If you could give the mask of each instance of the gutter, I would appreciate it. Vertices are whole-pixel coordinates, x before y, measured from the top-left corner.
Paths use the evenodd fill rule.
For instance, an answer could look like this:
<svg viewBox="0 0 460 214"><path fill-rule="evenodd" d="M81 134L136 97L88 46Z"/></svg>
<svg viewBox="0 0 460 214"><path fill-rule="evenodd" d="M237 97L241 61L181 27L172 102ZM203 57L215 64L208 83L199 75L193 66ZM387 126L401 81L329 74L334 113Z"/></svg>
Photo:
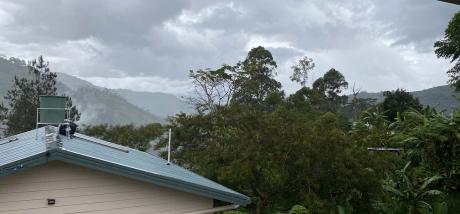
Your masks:
<svg viewBox="0 0 460 214"><path fill-rule="evenodd" d="M236 209L240 206L239 205L233 204L231 205L223 206L210 209L203 210L187 213L185 214L205 214L219 212L231 210Z"/></svg>
<svg viewBox="0 0 460 214"><path fill-rule="evenodd" d="M122 165L101 159L74 152L68 150L62 149L54 155L54 160L59 160L70 163L118 175L132 178L133 179L139 180L174 189L202 196L216 199L234 204L246 205L250 203L250 199L243 195L239 195L231 193L227 193L219 190L209 188L177 179L161 175L156 174L127 166Z"/></svg>

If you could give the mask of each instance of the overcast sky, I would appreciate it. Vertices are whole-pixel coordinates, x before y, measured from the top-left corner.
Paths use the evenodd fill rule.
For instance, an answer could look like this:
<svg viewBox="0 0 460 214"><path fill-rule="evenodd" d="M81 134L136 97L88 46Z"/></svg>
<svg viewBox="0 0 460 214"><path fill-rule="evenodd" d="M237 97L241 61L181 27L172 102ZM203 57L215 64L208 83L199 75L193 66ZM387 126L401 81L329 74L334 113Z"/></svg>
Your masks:
<svg viewBox="0 0 460 214"><path fill-rule="evenodd" d="M291 65L304 55L313 58L317 66L312 73L312 79L319 77L330 68L335 68L344 74L350 84L368 91L377 91L403 88L412 91L445 84L447 77L445 73L449 66L448 61L436 58L433 52L433 42L443 37L443 32L454 13L460 10L460 6L433 0L356 0L352 1L334 0L321 0L299 1L295 0L271 1L264 0L218 1L213 0L179 1L94 0L64 1L57 0L37 1L0 0L0 54L27 59L42 55L50 61L53 71L62 72L80 77L97 85L112 88L124 88L142 91L160 91L186 95L189 91L188 70L203 68L215 68L224 63L230 64L243 59L251 48L262 45L272 52L278 64L278 80L282 82L285 90L290 93L300 88L297 84L290 83Z"/></svg>

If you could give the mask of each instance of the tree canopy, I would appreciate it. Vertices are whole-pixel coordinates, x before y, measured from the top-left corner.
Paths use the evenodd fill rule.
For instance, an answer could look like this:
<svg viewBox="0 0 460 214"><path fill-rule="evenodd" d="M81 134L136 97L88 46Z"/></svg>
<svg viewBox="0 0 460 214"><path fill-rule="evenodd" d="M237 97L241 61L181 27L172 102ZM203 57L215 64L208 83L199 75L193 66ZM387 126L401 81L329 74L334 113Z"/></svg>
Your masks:
<svg viewBox="0 0 460 214"><path fill-rule="evenodd" d="M386 116L389 121L395 121L399 113L402 113L412 108L413 109L419 111L421 111L423 107L420 103L418 99L419 98L414 98L411 94L402 89L398 89L395 91L388 91L384 92L384 100L381 105L383 110L384 111Z"/></svg>
<svg viewBox="0 0 460 214"><path fill-rule="evenodd" d="M460 11L458 11L450 21L445 31L444 39L434 42L435 52L438 57L450 59L450 60L453 65L447 72L450 78L449 83L457 89L455 90L460 90L460 31Z"/></svg>
<svg viewBox="0 0 460 214"><path fill-rule="evenodd" d="M35 129L36 125L36 119L37 109L39 105L39 95L57 95L56 80L57 74L50 71L48 62L44 60L42 56L39 56L38 58L28 62L27 68L29 73L29 76L21 78L15 77L13 88L9 90L4 98L5 103L0 104L0 120L4 121L6 127L6 135L12 135ZM71 109L69 118L73 121L79 120L80 114L77 109L72 103L71 97L67 97L66 107Z"/></svg>
<svg viewBox="0 0 460 214"><path fill-rule="evenodd" d="M115 143L142 151L146 151L147 149L151 148L151 144L162 135L164 134L164 129L161 124L155 123L151 124L143 125L137 127L131 124L127 125L109 125L105 124L97 125L88 125L83 128L83 132L88 135L102 139L111 142Z"/></svg>
<svg viewBox="0 0 460 214"><path fill-rule="evenodd" d="M196 85L195 89L206 90L211 87L202 87L203 78L213 84L221 81L220 77L225 77L226 83L235 89L235 94L231 94L230 102L216 102L211 99L201 99L202 103L196 102L197 106L207 106L212 102L213 110L190 115L180 114L171 118L169 127L173 129L172 156L175 162L205 176L223 183L251 196L253 203L249 209L257 213L268 213L283 210L288 211L296 203L306 206L310 209L324 213L337 209L337 206L351 204L358 209L372 211L371 200L378 198L381 192L378 170L362 170L366 168L374 168L378 159L373 159L365 150L355 150L342 127L341 113L336 111L337 106L344 105L344 98L341 92L348 84L342 74L333 68L317 81L313 88L302 87L298 92L286 98L280 88L280 84L274 78L276 63L269 51L260 46L250 51L246 59L234 66L227 65L219 70L201 70L190 76ZM168 143L165 138L155 147L161 150ZM314 108L317 103L325 104L325 108ZM312 97L312 91L317 93L319 101ZM202 90L201 94L212 94ZM328 111L334 109L335 114Z"/></svg>
<svg viewBox="0 0 460 214"><path fill-rule="evenodd" d="M295 93L286 96L275 79L276 63L268 50L258 47L249 52L248 57L234 65L225 65L216 70L206 69L193 72L191 76L197 94L205 95L203 99L196 99L194 103L197 107L206 106L206 110L193 114L179 114L170 118L167 127L173 129L172 159L176 163L235 189L251 197L253 203L240 211L244 213L395 213L399 212L422 213L427 211L444 210L455 211L458 200L444 201L443 196L455 197L458 181L456 168L458 135L454 134L460 121L453 118L448 118L428 107L423 109L418 100L402 89L385 93L385 101L376 105L374 100L361 99L355 96L349 104L342 92L349 86L343 74L335 69L331 69L313 83L311 88L304 85ZM367 151L369 147L386 148L401 148L400 153ZM164 136L155 147L165 157L164 149L168 141ZM217 93L215 88L229 93ZM412 163L405 167L407 161Z"/></svg>

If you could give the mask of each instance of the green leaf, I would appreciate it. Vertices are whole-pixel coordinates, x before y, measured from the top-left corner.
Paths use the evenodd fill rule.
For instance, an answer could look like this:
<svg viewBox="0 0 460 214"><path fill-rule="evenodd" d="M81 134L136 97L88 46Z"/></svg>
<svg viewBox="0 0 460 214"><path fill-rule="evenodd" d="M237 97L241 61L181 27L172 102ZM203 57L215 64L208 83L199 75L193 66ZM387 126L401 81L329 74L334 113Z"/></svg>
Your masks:
<svg viewBox="0 0 460 214"><path fill-rule="evenodd" d="M433 214L448 214L448 204L445 202L438 202L434 204L433 209Z"/></svg>
<svg viewBox="0 0 460 214"><path fill-rule="evenodd" d="M422 191L430 184L435 181L439 180L443 178L442 176L441 176L438 175L434 176L426 180L425 181L420 187L419 190Z"/></svg>
<svg viewBox="0 0 460 214"><path fill-rule="evenodd" d="M424 198L424 197L429 195L431 196L442 195L443 193L442 191L438 190L429 190L425 192L421 194L420 194L418 198Z"/></svg>
<svg viewBox="0 0 460 214"><path fill-rule="evenodd" d="M404 197L404 194L398 190L393 187L386 185L385 186L384 184L383 189L387 191L395 194L401 197Z"/></svg>
<svg viewBox="0 0 460 214"><path fill-rule="evenodd" d="M429 208L427 209L432 210L432 206L428 203L424 201L417 201L417 205L418 203L419 207L424 208Z"/></svg>

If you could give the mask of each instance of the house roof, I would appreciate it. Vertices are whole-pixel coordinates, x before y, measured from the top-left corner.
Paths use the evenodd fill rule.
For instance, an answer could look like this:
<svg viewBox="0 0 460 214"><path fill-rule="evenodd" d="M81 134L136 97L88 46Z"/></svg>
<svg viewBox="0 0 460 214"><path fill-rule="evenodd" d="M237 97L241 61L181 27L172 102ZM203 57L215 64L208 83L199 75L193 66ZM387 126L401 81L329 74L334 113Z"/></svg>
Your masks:
<svg viewBox="0 0 460 214"><path fill-rule="evenodd" d="M135 179L174 189L191 193L231 203L242 205L246 205L250 203L250 199L246 196L241 194L215 182L205 178L172 163L168 165L165 160L157 156L77 133L70 139L64 136L60 136L60 140L51 142L46 140L45 127L0 140L0 176L6 176L15 172L36 166L45 164L50 161L58 160L118 175L125 176Z"/></svg>

